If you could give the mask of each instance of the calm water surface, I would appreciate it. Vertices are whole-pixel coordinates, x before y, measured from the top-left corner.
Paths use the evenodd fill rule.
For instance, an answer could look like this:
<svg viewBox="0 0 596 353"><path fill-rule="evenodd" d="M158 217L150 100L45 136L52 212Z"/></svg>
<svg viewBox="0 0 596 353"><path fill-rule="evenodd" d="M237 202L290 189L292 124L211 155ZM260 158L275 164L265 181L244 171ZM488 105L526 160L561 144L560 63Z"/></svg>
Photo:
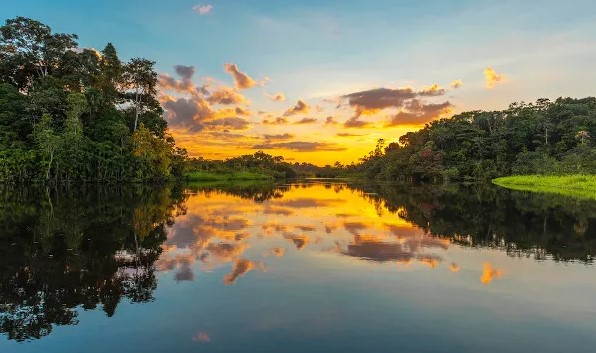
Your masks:
<svg viewBox="0 0 596 353"><path fill-rule="evenodd" d="M0 190L0 352L437 352L594 352L596 348L596 268L592 264L596 246L596 203L544 195L532 195L489 187L429 189L316 182L305 182L283 185L240 185L224 187L193 186L146 189L122 188L92 188L72 190Z"/></svg>

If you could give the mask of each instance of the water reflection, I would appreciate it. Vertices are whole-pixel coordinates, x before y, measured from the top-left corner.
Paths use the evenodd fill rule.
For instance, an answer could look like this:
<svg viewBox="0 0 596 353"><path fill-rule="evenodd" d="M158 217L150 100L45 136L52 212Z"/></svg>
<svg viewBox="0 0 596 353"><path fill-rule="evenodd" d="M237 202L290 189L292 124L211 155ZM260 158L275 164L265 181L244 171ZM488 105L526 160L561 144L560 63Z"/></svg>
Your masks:
<svg viewBox="0 0 596 353"><path fill-rule="evenodd" d="M49 189L34 189L20 190L0 188L0 283L0 331L10 339L22 341L49 335L55 325L76 325L79 309L88 310L100 307L108 317L114 315L120 302L125 299L134 302L147 302L153 300L153 292L156 287L155 263L162 251L161 245L167 237L166 227L172 224L174 217L183 213L182 194L171 189L152 190L140 189L59 190Z"/></svg>
<svg viewBox="0 0 596 353"><path fill-rule="evenodd" d="M495 187L443 188L413 188L406 190L385 185L386 186L362 186L363 195L389 212L397 213L400 218L423 229L430 235L446 239L453 243L468 247L486 247L503 250L512 256L531 257L537 260L576 261L591 263L596 252L596 202L569 198L548 194L534 194L507 190ZM375 190L376 194L366 193L371 190Z"/></svg>
<svg viewBox="0 0 596 353"><path fill-rule="evenodd" d="M296 276L306 261L329 258L341 261L344 270L362 263L378 266L369 270L373 276L378 269L390 266L404 270L444 270L447 276L463 276L469 271L478 286L492 285L512 275L511 271L477 253L458 251L471 248L497 250L510 256L545 261L591 263L596 245L596 203L557 197L513 192L495 187L453 188L400 188L389 185L350 185L343 183L304 182L284 185L252 184L225 186L188 185L184 187L142 188L116 188L0 190L0 330L10 339L20 341L47 336L56 325L76 325L80 310L102 309L107 316L113 316L122 302L149 302L154 300L159 276L171 276L170 283L191 283L210 273L216 273L221 286L235 288L257 274ZM192 342L211 343L213 336L202 330L189 335ZM478 259L472 266L468 260L473 257ZM161 278L159 286L169 285Z"/></svg>

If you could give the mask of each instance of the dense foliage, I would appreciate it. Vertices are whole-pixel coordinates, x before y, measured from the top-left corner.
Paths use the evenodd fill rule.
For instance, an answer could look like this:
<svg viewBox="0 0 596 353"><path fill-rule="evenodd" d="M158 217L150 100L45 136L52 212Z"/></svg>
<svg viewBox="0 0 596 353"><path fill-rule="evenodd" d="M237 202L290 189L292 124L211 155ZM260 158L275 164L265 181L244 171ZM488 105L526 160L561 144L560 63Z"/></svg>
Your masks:
<svg viewBox="0 0 596 353"><path fill-rule="evenodd" d="M596 98L591 97L582 99L560 98L553 102L543 98L533 104L517 103L502 111L470 111L448 118L433 121L417 132L410 132L400 137L399 142L385 146L383 140L379 140L376 149L362 159L360 164L348 168L353 171L361 173L372 179L383 180L421 180L425 181L456 180L486 180L501 176L516 174L587 174L596 173L596 149L593 144L596 133Z"/></svg>
<svg viewBox="0 0 596 353"><path fill-rule="evenodd" d="M196 174L198 180L211 175L229 176L233 179L244 179L242 178L234 178L234 175L240 172L246 176L246 179L276 179L293 178L298 176L289 163L285 162L282 156L273 156L259 151L251 155L244 155L224 160L208 160L201 158L194 158L189 160L187 164L187 169L191 171L186 175L192 178Z"/></svg>
<svg viewBox="0 0 596 353"><path fill-rule="evenodd" d="M154 62L136 57L127 62L121 62L113 45L108 43L101 52L91 49L79 49L77 42L77 35L53 33L50 27L30 19L19 17L8 20L0 29L0 180L15 182L38 180L57 182L83 181L164 180L182 174L186 152L175 146L173 138L166 133L167 124L163 117L163 111L156 97L157 74L154 70Z"/></svg>

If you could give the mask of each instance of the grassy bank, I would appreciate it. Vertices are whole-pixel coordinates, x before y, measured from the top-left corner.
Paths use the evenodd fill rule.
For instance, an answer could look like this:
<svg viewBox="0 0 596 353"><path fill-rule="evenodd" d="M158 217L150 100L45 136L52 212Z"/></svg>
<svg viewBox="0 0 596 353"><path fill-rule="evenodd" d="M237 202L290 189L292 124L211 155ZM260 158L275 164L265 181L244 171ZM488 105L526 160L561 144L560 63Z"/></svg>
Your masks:
<svg viewBox="0 0 596 353"><path fill-rule="evenodd" d="M185 174L184 179L188 181L214 182L229 181L243 181L250 180L269 181L274 180L273 176L265 174L258 173L245 171L231 172L221 172L217 173L201 171L193 171Z"/></svg>
<svg viewBox="0 0 596 353"><path fill-rule="evenodd" d="M535 175L524 175L520 176L513 176L497 178L493 180L494 184L511 189L524 191L552 193L575 197L596 199L596 175L573 175L557 176Z"/></svg>

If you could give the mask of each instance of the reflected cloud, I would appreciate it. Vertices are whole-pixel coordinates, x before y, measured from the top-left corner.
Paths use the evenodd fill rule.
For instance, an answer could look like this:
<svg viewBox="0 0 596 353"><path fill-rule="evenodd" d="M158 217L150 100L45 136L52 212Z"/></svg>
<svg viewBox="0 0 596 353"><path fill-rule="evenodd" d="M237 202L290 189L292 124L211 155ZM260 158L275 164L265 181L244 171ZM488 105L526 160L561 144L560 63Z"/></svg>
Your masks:
<svg viewBox="0 0 596 353"><path fill-rule="evenodd" d="M211 340L210 336L205 332L201 331L200 331L193 335L192 340L196 342L205 343L209 343Z"/></svg>
<svg viewBox="0 0 596 353"><path fill-rule="evenodd" d="M503 274L503 271L495 268L494 269L491 263L485 262L483 265L483 269L482 274L480 278L480 282L483 284L487 285L489 284L495 279L501 278Z"/></svg>
<svg viewBox="0 0 596 353"><path fill-rule="evenodd" d="M411 262L413 255L410 251L404 250L401 244L365 241L363 242L348 245L348 251L344 254L351 256L360 258L371 261L378 262L394 261L401 262Z"/></svg>
<svg viewBox="0 0 596 353"><path fill-rule="evenodd" d="M211 257L216 259L222 262L229 262L243 254L245 250L249 247L248 244L235 244L225 243L221 242L216 244L209 244L205 249Z"/></svg>
<svg viewBox="0 0 596 353"><path fill-rule="evenodd" d="M280 200L275 202L276 204L288 207L295 208L305 208L324 207L329 206L340 203L342 202L340 200L328 199L312 198L302 197L300 198Z"/></svg>
<svg viewBox="0 0 596 353"><path fill-rule="evenodd" d="M234 265L231 273L226 275L224 278L224 283L227 285L232 285L236 283L239 277L243 276L247 273L254 269L255 263L249 260L245 259L239 259L234 262Z"/></svg>
<svg viewBox="0 0 596 353"><path fill-rule="evenodd" d="M282 257L285 253L285 248L281 247L276 247L265 251L263 254L264 257L273 256L278 257Z"/></svg>
<svg viewBox="0 0 596 353"><path fill-rule="evenodd" d="M309 237L305 235L299 235L291 233L285 233L283 237L291 241L295 245L297 250L300 250L304 248L310 241Z"/></svg>
<svg viewBox="0 0 596 353"><path fill-rule="evenodd" d="M474 241L469 235L457 234L452 237L437 236L432 231L437 224L443 227L452 227L443 217L429 221L427 217L432 216L447 207L444 201L411 198L406 194L397 194L403 201L395 206L390 199L381 199L379 192L359 191L344 184L301 182L275 188L269 192L258 189L253 191L257 196L250 196L250 190L227 192L215 189L196 192L188 199L188 212L177 220L162 248L163 254L156 263L158 269L165 271L175 271L174 278L178 281L194 281L198 270L212 271L231 263L234 269L224 277L224 283L233 284L246 273L255 269L265 271L265 265L254 258L283 257L290 252L300 251L300 256L310 256L311 252L338 254L352 258L356 261L368 261L376 263L417 264L417 268L409 265L403 269L426 268L433 269L443 267L453 273L460 272L461 268L448 251L453 243L463 246L474 246ZM502 276L503 271L486 262L480 279L480 283L487 284ZM281 240L291 242L292 246L284 247L268 243ZM420 200L414 204L407 204L412 200ZM432 86L428 91L441 89ZM270 138L286 138L282 135Z"/></svg>

